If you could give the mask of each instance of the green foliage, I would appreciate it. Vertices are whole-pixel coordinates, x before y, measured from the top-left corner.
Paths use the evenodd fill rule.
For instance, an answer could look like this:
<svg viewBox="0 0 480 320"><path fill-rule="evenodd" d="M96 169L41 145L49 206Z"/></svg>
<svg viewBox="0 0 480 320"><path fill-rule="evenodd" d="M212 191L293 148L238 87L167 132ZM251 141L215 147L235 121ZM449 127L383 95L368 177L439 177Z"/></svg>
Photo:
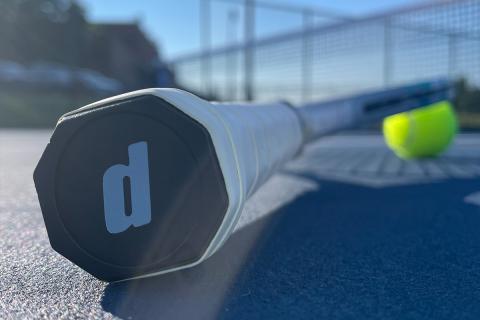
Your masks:
<svg viewBox="0 0 480 320"><path fill-rule="evenodd" d="M480 130L480 89L470 85L468 83L465 79L461 79L461 80L457 82L455 87L456 97L454 103L456 109L458 113L459 123L462 130Z"/></svg>
<svg viewBox="0 0 480 320"><path fill-rule="evenodd" d="M455 89L456 93L456 97L455 104L457 110L462 113L475 113L480 114L480 91L479 89L469 85L466 80L462 79L463 80L458 81Z"/></svg>
<svg viewBox="0 0 480 320"><path fill-rule="evenodd" d="M74 91L43 90L10 88L0 87L0 127L24 127L28 128L37 127L54 127L58 119L62 114L100 99L104 97L83 91L78 92Z"/></svg>

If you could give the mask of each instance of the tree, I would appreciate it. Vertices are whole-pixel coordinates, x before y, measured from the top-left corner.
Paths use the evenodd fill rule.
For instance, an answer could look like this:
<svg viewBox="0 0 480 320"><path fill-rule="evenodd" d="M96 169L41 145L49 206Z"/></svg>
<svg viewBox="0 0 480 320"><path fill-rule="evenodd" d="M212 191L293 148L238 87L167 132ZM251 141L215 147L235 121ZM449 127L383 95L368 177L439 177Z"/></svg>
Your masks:
<svg viewBox="0 0 480 320"><path fill-rule="evenodd" d="M73 0L1 0L0 5L0 59L12 60L27 64L39 61L50 61L72 66L79 66L84 64L82 52L85 50L87 34L87 24L83 9Z"/></svg>
<svg viewBox="0 0 480 320"><path fill-rule="evenodd" d="M461 79L461 80L457 82L455 90L456 92L456 98L455 105L457 109L461 112L474 113L480 113L480 91L479 89L468 84L465 79Z"/></svg>

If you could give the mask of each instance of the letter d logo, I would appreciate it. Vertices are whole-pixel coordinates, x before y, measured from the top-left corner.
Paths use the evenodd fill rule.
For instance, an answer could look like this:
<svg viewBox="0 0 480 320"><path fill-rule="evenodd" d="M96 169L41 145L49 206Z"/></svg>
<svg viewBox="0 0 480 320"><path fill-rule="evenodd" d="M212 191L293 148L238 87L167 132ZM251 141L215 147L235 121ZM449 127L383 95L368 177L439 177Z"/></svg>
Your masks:
<svg viewBox="0 0 480 320"><path fill-rule="evenodd" d="M132 225L138 227L147 224L151 221L151 208L149 174L147 143L143 141L128 146L129 165L118 164L114 165L107 169L103 176L103 190L105 221L108 232L113 233L119 233L124 231ZM124 179L128 177L130 181L131 207L131 212L127 213L125 206L125 200Z"/></svg>

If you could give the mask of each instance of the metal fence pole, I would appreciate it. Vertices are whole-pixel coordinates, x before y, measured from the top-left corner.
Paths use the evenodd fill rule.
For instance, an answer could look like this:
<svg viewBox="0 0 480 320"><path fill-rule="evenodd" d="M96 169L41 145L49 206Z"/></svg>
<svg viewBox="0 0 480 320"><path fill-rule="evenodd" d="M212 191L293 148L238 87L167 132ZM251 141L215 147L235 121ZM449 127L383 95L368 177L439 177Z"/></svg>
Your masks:
<svg viewBox="0 0 480 320"><path fill-rule="evenodd" d="M303 12L303 28L304 30L302 40L302 86L301 90L302 94L302 101L306 102L310 100L312 95L313 77L313 52L312 35L307 31L314 26L313 15L313 11L309 9L305 9Z"/></svg>
<svg viewBox="0 0 480 320"><path fill-rule="evenodd" d="M245 13L244 15L245 19L244 24L245 38L244 61L244 97L248 102L254 99L253 85L254 79L254 52L255 30L255 0L244 0L245 9Z"/></svg>
<svg viewBox="0 0 480 320"><path fill-rule="evenodd" d="M392 77L393 62L392 55L392 29L391 20L388 18L384 20L384 29L383 50L383 54L384 58L383 63L383 86L387 86L391 85Z"/></svg>
<svg viewBox="0 0 480 320"><path fill-rule="evenodd" d="M226 94L226 99L231 100L235 100L237 96L236 90L237 86L237 75L238 71L236 57L236 52L232 50L225 54L226 63L225 68ZM226 44L230 43L235 44L237 40L238 16L238 10L231 10L228 14L227 18L226 37Z"/></svg>
<svg viewBox="0 0 480 320"><path fill-rule="evenodd" d="M448 37L448 70L447 70L449 78L453 78L455 74L456 65L457 47L457 38L454 34L450 34Z"/></svg>
<svg viewBox="0 0 480 320"><path fill-rule="evenodd" d="M204 85L205 95L210 97L212 94L211 71L211 52L210 54L211 46L211 0L201 0L200 5L200 32L202 52L203 52L201 60L201 72Z"/></svg>

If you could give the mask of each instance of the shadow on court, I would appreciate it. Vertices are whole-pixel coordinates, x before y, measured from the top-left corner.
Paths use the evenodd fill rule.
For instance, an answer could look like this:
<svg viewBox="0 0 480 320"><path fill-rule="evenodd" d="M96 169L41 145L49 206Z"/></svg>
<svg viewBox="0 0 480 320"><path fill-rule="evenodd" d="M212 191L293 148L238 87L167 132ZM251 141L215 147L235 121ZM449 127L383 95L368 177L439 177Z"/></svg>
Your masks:
<svg viewBox="0 0 480 320"><path fill-rule="evenodd" d="M374 188L322 179L313 174L290 172L289 174L306 178L318 184L318 190L306 193L277 211L237 231L220 251L206 262L192 269L146 279L109 285L105 291L102 303L103 309L121 318L184 318L201 319L217 317L230 319L397 318L449 319L480 318L480 207L465 202L466 197L480 190L480 179L448 179L430 183Z"/></svg>

